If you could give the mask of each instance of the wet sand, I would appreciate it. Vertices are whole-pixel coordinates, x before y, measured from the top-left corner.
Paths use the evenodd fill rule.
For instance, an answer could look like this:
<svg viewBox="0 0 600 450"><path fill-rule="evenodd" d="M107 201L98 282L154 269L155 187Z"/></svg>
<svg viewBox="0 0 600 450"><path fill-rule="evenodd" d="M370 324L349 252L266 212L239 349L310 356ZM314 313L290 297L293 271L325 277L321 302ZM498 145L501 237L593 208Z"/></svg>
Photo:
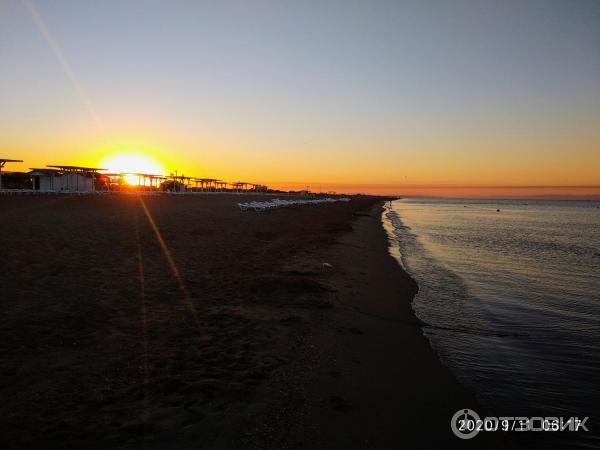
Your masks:
<svg viewBox="0 0 600 450"><path fill-rule="evenodd" d="M0 351L3 359L0 375L0 444L4 448L373 448L455 446L458 440L450 434L449 420L458 407L472 407L474 401L438 361L422 333L409 305L416 287L387 253L387 240L380 222L381 198L356 198L351 202L264 212L240 212L235 203L248 196L224 195L140 197L117 195L113 196L29 196L0 198L0 286ZM323 269L323 262L329 262L334 269Z"/></svg>
<svg viewBox="0 0 600 450"><path fill-rule="evenodd" d="M481 433L470 441L458 439L451 431L450 419L458 409L469 408L485 413L472 394L462 387L446 367L442 365L420 329L425 324L415 317L410 303L419 288L389 253L387 236L381 222L383 202L379 202L354 216L352 231L341 234L334 245L320 252L318 259L330 262L335 269L320 277L331 293L333 309L314 313L310 329L305 338L302 356L288 367L280 383L287 387L285 407L275 412L272 421L261 431L268 436L265 442L277 442L275 448L344 449L381 449L404 448L415 449L448 448L513 448L513 444L499 434Z"/></svg>

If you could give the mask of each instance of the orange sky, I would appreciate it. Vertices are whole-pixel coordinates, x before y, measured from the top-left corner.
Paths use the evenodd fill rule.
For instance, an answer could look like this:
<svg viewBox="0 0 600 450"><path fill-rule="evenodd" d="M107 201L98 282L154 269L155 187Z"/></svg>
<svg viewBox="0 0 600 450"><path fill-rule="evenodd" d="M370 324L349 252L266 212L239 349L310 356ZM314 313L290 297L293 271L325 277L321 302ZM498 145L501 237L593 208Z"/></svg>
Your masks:
<svg viewBox="0 0 600 450"><path fill-rule="evenodd" d="M599 152L583 151L571 158L566 158L557 152L540 161L535 158L508 151L481 155L474 149L444 149L448 144L427 143L428 150L414 151L408 150L388 151L380 149L368 150L367 145L347 154L344 148L335 148L328 152L287 152L267 147L266 143L254 149L227 147L217 140L203 144L157 138L158 145L152 145L141 139L121 139L105 142L90 132L89 136L60 136L42 141L17 137L14 144L6 147L18 150L2 150L3 157L24 159L24 163L7 165L6 170L26 170L31 167L43 167L47 164L77 164L98 167L120 155L138 154L142 161L138 166L106 167L110 170L132 170L171 173L177 170L179 174L202 177L211 177L232 181L240 180L266 183L277 188L303 189L307 186L314 191L360 192L391 195L448 196L533 196L544 195L567 196L600 196L599 163ZM23 141L31 140L31 144L24 146ZM582 143L580 148L585 149L587 144ZM414 148L424 148L415 143Z"/></svg>
<svg viewBox="0 0 600 450"><path fill-rule="evenodd" d="M24 159L24 163L7 166L6 170L26 170L31 167L42 167L48 164L77 164L101 167L105 161L119 155L132 153L159 164L148 166L145 162L139 165L138 171L161 171L167 174L177 170L179 174L202 177L211 177L232 181L263 182L278 188L304 189L308 184L311 190L320 191L357 192L396 195L470 196L535 196L540 195L577 196L600 195L600 152L593 151L597 144L592 140L579 143L579 152L568 159L562 154L560 141L553 142L554 151L542 159L513 151L479 152L476 144L469 148L452 147L449 142L416 142L411 145L398 145L398 150L387 149L383 146L369 150L369 143L349 143L355 151L348 151L344 144L331 142L328 152L311 151L303 152L270 147L266 140L250 150L241 143L235 143L228 137L204 142L169 139L152 130L141 133L155 135L154 139L123 139L105 140L92 130L82 135L59 135L41 140L34 136L25 138L16 135L14 144L5 147L18 150L4 151L6 157ZM490 146L494 148L511 144L498 139ZM120 168L106 167L111 170L133 170L128 167ZM161 169L149 169L158 165Z"/></svg>

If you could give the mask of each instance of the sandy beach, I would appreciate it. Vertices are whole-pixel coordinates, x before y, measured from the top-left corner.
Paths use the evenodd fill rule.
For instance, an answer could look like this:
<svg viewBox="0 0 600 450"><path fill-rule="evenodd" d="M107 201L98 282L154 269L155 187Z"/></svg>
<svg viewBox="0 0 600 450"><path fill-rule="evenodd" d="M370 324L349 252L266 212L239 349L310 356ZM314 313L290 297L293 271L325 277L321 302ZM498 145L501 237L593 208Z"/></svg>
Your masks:
<svg viewBox="0 0 600 450"><path fill-rule="evenodd" d="M104 196L17 196L0 198L0 232L2 301L0 319L1 383L0 441L3 448L460 448L465 445L451 434L450 418L457 409L477 405L473 397L460 386L431 349L409 304L417 287L387 252L387 238L381 224L382 198L357 196L350 202L263 212L241 212L235 202L251 198L233 195L163 196L108 195ZM483 437L469 444L481 447Z"/></svg>

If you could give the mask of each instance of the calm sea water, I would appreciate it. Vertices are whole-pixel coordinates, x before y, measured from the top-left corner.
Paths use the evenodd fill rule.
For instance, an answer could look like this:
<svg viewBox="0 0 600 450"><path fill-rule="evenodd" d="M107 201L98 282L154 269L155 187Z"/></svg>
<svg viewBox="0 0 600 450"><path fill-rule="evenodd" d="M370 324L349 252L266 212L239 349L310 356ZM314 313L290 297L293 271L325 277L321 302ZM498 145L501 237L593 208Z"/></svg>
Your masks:
<svg viewBox="0 0 600 450"><path fill-rule="evenodd" d="M419 292L413 303L417 316L431 326L424 327L424 332L442 360L468 388L475 392L488 414L514 416L569 416L590 417L586 424L591 432L563 433L551 440L559 447L567 442L584 448L600 448L600 202L582 201L524 201L444 200L405 199L394 202L384 215L392 246L391 251L419 284Z"/></svg>

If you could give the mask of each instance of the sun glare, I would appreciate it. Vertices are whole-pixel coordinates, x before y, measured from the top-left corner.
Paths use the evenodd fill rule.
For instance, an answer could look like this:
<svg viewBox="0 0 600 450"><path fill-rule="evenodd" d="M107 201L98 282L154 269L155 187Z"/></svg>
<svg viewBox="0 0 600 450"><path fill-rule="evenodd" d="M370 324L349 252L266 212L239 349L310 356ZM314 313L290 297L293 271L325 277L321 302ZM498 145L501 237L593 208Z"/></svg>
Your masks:
<svg viewBox="0 0 600 450"><path fill-rule="evenodd" d="M126 182L131 185L136 185L140 184L140 177L133 174L126 174L124 177Z"/></svg>
<svg viewBox="0 0 600 450"><path fill-rule="evenodd" d="M146 154L134 152L118 152L106 158L100 163L100 167L107 169L108 172L125 174L125 180L132 185L138 185L140 178L136 174L146 174L161 175L165 173L163 165L152 157Z"/></svg>

